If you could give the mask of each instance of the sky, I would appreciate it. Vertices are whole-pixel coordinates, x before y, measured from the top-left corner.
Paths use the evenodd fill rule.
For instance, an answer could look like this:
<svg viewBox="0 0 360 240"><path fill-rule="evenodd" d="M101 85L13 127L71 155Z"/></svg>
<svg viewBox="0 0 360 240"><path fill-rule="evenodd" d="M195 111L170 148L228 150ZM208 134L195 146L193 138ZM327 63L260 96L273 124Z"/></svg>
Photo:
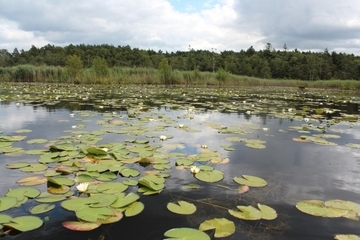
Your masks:
<svg viewBox="0 0 360 240"><path fill-rule="evenodd" d="M172 52L179 51L187 51L191 48L197 50L207 50L219 52L227 50L239 51L248 49L252 45L257 51L265 48L266 43L271 43L275 50L282 50L285 43L289 50L297 49L303 51L322 51L326 48L330 51L360 54L360 1L348 0L243 0L153 0L149 1L141 0L75 0L38 0L34 1L26 0L0 0L0 49L7 49L10 53L15 48L27 50L33 45L39 47L49 44L59 46L65 46L71 44L108 44L116 46L124 46L128 45L133 48L160 50Z"/></svg>

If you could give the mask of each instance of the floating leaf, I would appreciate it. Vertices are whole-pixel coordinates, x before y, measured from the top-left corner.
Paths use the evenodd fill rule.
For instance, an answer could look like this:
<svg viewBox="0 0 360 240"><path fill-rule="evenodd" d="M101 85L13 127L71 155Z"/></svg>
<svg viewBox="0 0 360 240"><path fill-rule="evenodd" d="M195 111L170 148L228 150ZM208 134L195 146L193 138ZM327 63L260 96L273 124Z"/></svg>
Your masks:
<svg viewBox="0 0 360 240"><path fill-rule="evenodd" d="M178 214L185 215L189 215L193 214L196 210L196 206L194 204L184 201L178 201L178 204L172 203L168 203L167 205L167 209L172 212Z"/></svg>
<svg viewBox="0 0 360 240"><path fill-rule="evenodd" d="M168 240L174 239L173 240L210 240L210 237L205 233L199 230L190 228L175 228L167 231L163 234L168 238Z"/></svg>
<svg viewBox="0 0 360 240"><path fill-rule="evenodd" d="M360 235L346 234L339 234L337 235L336 235L334 239L337 240L360 240Z"/></svg>
<svg viewBox="0 0 360 240"><path fill-rule="evenodd" d="M144 208L144 204L140 202L135 202L126 207L125 214L126 217L131 217L137 215L142 212Z"/></svg>
<svg viewBox="0 0 360 240"><path fill-rule="evenodd" d="M248 186L253 187L263 187L267 185L267 182L263 179L255 176L247 175L242 175L242 178L236 177L233 178L233 180L239 184Z"/></svg>
<svg viewBox="0 0 360 240"><path fill-rule="evenodd" d="M30 144L42 144L47 142L49 140L45 139L30 139L32 140L28 140L27 143Z"/></svg>
<svg viewBox="0 0 360 240"><path fill-rule="evenodd" d="M40 204L35 206L31 208L30 209L30 213L35 214L39 214L43 213L48 212L55 208L55 205L53 204Z"/></svg>
<svg viewBox="0 0 360 240"><path fill-rule="evenodd" d="M17 169L30 166L30 163L22 162L17 162L15 163L11 163L6 165L6 168L13 169Z"/></svg>
<svg viewBox="0 0 360 240"><path fill-rule="evenodd" d="M18 187L20 188L9 189L7 193L5 195L10 197L14 197L17 198L18 201L20 201L24 199L24 197L34 198L40 195L41 191L35 188L25 187Z"/></svg>
<svg viewBox="0 0 360 240"><path fill-rule="evenodd" d="M139 195L138 195L134 193L129 193L128 195L124 196L118 195L116 200L111 205L111 207L116 208L121 208L126 206L136 201L140 198Z"/></svg>
<svg viewBox="0 0 360 240"><path fill-rule="evenodd" d="M118 182L108 182L110 183L105 183L99 184L97 188L96 187L96 191L103 193L113 194L114 193L119 193L127 190L128 188L128 186L122 183Z"/></svg>
<svg viewBox="0 0 360 240"><path fill-rule="evenodd" d="M100 148L91 147L85 150L90 154L95 155L107 155L107 152Z"/></svg>
<svg viewBox="0 0 360 240"><path fill-rule="evenodd" d="M121 170L120 173L122 176L127 177L135 177L139 175L140 173L137 169L131 168L125 168Z"/></svg>
<svg viewBox="0 0 360 240"><path fill-rule="evenodd" d="M17 204L17 200L18 201L16 197L13 197L7 196L5 197L0 197L0 211L4 211L9 209L13 207Z"/></svg>
<svg viewBox="0 0 360 240"><path fill-rule="evenodd" d="M199 180L205 182L216 182L220 181L224 178L224 174L221 171L217 170L213 170L211 171L200 171L200 172L195 174L195 177Z"/></svg>
<svg viewBox="0 0 360 240"><path fill-rule="evenodd" d="M227 220L229 219L223 218L215 218L211 220L207 220L200 224L199 229L199 230L204 231L216 229L215 230L214 238L219 238L226 237L232 235L235 231L235 226L234 222Z"/></svg>
<svg viewBox="0 0 360 240"><path fill-rule="evenodd" d="M101 223L87 222L69 221L67 221L62 223L62 225L66 228L75 231L90 231L99 227L100 225L101 227Z"/></svg>
<svg viewBox="0 0 360 240"><path fill-rule="evenodd" d="M21 179L17 181L18 184L22 186L30 186L39 185L44 183L47 182L47 178L38 176L35 176L31 177L26 177Z"/></svg>
<svg viewBox="0 0 360 240"><path fill-rule="evenodd" d="M84 206L75 212L77 217L82 220L90 222L98 222L99 220L103 220L107 218L112 216L114 214L114 210L111 209L106 207L94 208L88 206Z"/></svg>
<svg viewBox="0 0 360 240"><path fill-rule="evenodd" d="M40 172L44 171L48 168L47 165L42 164L38 163L35 163L31 164L29 166L20 168L21 171L26 172Z"/></svg>
<svg viewBox="0 0 360 240"><path fill-rule="evenodd" d="M275 210L272 208L266 205L263 205L258 203L258 205L257 205L261 212L261 218L267 220L272 220L277 218L277 214Z"/></svg>
<svg viewBox="0 0 360 240"><path fill-rule="evenodd" d="M339 217L341 217L347 214L348 212L347 210L330 207L326 207L324 202L319 200L306 200L304 201L299 202L296 204L296 208L302 212L315 216L326 217L334 218Z"/></svg>
<svg viewBox="0 0 360 240"><path fill-rule="evenodd" d="M237 206L237 208L241 211L233 210L228 210L231 215L237 218L245 220L259 220L262 218L262 214L261 211L260 211L254 207L250 206Z"/></svg>
<svg viewBox="0 0 360 240"><path fill-rule="evenodd" d="M18 217L11 219L10 223L4 223L4 226L12 228L17 230L23 232L34 230L42 226L43 222L40 218L33 216L20 216L22 217Z"/></svg>
<svg viewBox="0 0 360 240"><path fill-rule="evenodd" d="M199 189L200 187L200 185L196 184L189 184L185 185L181 188L186 189Z"/></svg>
<svg viewBox="0 0 360 240"><path fill-rule="evenodd" d="M4 214L0 214L0 224L2 224L10 222L10 220L13 218L11 216Z"/></svg>

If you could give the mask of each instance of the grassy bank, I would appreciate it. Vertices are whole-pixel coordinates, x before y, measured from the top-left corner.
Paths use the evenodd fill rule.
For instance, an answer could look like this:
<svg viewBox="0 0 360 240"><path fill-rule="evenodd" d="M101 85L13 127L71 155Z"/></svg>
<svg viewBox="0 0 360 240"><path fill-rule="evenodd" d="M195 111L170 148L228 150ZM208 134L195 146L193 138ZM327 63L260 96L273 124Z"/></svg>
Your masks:
<svg viewBox="0 0 360 240"><path fill-rule="evenodd" d="M27 82L50 83L65 83L88 84L144 84L161 85L165 83L165 79L157 69L143 68L133 68L115 67L109 69L109 74L105 77L98 77L91 68L82 70L77 76L71 76L64 67L44 66L20 65L13 67L0 68L0 82ZM262 79L253 77L233 75L221 70L215 73L209 72L201 72L196 70L192 71L183 71L173 70L166 80L167 84L182 85L207 86L277 86L298 87L300 86L310 88L332 88L348 90L360 90L360 81L350 80L326 80L308 81L280 79Z"/></svg>

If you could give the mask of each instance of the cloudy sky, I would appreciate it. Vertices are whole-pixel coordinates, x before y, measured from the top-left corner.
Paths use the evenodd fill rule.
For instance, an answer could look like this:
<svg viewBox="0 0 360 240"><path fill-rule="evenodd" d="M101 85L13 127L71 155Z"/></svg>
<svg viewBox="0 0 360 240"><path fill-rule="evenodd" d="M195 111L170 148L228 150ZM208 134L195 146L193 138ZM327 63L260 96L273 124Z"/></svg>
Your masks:
<svg viewBox="0 0 360 240"><path fill-rule="evenodd" d="M237 0L121 0L38 0L34 1L26 0L0 0L0 48L5 48L11 52L15 47L27 50L33 45L40 47L49 43L64 46L70 44L106 44L136 47L143 49L150 49L168 51L185 51L190 48L209 50L214 49L218 51L229 50L239 51L253 46L257 50L263 49L266 43L271 43L275 49L282 49L284 42L290 50L296 48L301 50L322 51L326 48L330 51L345 52L360 55L360 1L348 0Z"/></svg>

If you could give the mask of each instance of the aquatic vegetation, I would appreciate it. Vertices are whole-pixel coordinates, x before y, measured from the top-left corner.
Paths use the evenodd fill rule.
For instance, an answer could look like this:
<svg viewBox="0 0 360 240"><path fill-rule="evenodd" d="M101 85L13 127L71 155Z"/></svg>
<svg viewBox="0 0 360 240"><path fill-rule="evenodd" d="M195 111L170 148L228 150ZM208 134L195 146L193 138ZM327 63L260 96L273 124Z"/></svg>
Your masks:
<svg viewBox="0 0 360 240"><path fill-rule="evenodd" d="M271 179L271 171L263 178L251 162L262 163L272 171L272 163L267 161L267 154L281 141L305 148L316 144L325 151L334 145L355 152L359 145L348 136L359 127L359 111L349 114L341 105L360 102L358 97L353 97L349 103L347 95L339 98L322 96L316 98L314 92L299 92L295 89L284 90L272 87L265 95L262 88L242 89L203 89L126 86L117 88L104 86L74 86L70 89L60 85L19 84L14 86L6 86L6 94L0 91L0 97L20 111L30 107L50 110L65 106L61 118L54 117L51 123L60 129L57 134L46 133L24 126L10 131L5 128L0 130L0 157L6 158L3 164L4 170L18 176L13 183L20 186L10 188L0 199L0 211L7 214L0 214L0 225L20 230L29 231L18 217L14 216L18 207L31 205L30 214L50 213L60 205L60 211L66 211L79 221L62 221L62 226L73 231L89 231L105 224L124 221L129 217L141 217L148 203L180 191L184 193L196 193L193 198L183 195L167 204L159 204L159 209L194 218L203 210L201 204L221 211L196 222L201 225L189 224L190 228L175 228L165 233L166 238L187 239L210 239L210 236L225 237L238 234L245 223L241 220L263 221L275 221L282 216L276 210L266 204L277 180ZM337 200L329 201L307 200L298 202L296 206L301 212L322 217L342 217L352 219L359 219L358 206L354 203ZM218 196L235 200L225 206L213 203L210 193L215 189ZM283 129L279 131L267 123L277 120ZM32 229L41 228L40 222L36 220ZM211 200L203 201L196 196L201 194ZM225 218L230 215L238 219L231 221ZM230 123L224 119L236 116ZM245 175L248 171L260 176ZM285 162L283 172L289 166Z"/></svg>

